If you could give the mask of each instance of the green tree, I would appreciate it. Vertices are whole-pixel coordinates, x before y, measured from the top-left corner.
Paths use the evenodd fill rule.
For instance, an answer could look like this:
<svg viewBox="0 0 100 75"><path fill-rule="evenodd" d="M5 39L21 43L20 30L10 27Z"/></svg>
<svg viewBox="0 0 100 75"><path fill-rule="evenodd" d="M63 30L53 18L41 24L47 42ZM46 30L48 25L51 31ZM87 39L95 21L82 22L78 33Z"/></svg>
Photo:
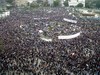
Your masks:
<svg viewBox="0 0 100 75"><path fill-rule="evenodd" d="M50 6L48 2L48 0L44 1L46 2L43 2L43 6L45 7Z"/></svg>
<svg viewBox="0 0 100 75"><path fill-rule="evenodd" d="M14 0L6 0L7 3L12 4L13 4Z"/></svg>
<svg viewBox="0 0 100 75"><path fill-rule="evenodd" d="M37 3L42 3L44 1L40 0L37 0Z"/></svg>
<svg viewBox="0 0 100 75"><path fill-rule="evenodd" d="M83 5L84 4L80 3L76 6L79 7L83 7Z"/></svg>
<svg viewBox="0 0 100 75"><path fill-rule="evenodd" d="M53 3L54 8L55 7L60 6L60 0L55 0Z"/></svg>
<svg viewBox="0 0 100 75"><path fill-rule="evenodd" d="M65 0L67 1L64 1L63 5L64 3L64 6L69 6L68 1L69 0Z"/></svg>
<svg viewBox="0 0 100 75"><path fill-rule="evenodd" d="M6 0L7 4L6 3L7 9L11 9L14 5L15 6L14 0Z"/></svg>
<svg viewBox="0 0 100 75"><path fill-rule="evenodd" d="M96 5L97 8L100 8L100 0L97 0L95 5Z"/></svg>
<svg viewBox="0 0 100 75"><path fill-rule="evenodd" d="M90 8L90 4L89 3L85 3L85 7L88 8Z"/></svg>
<svg viewBox="0 0 100 75"><path fill-rule="evenodd" d="M39 7L39 4L35 2L34 2L30 4L30 8L34 8Z"/></svg>
<svg viewBox="0 0 100 75"><path fill-rule="evenodd" d="M86 8L100 8L100 0L86 0L85 5Z"/></svg>

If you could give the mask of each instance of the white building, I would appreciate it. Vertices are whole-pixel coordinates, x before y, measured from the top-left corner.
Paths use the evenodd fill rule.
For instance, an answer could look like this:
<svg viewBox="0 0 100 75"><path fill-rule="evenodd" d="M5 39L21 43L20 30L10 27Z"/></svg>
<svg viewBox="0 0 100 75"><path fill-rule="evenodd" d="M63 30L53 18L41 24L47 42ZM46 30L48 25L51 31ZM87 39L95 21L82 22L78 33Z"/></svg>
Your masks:
<svg viewBox="0 0 100 75"><path fill-rule="evenodd" d="M85 0L69 0L69 6L76 6L80 3L82 3L85 8Z"/></svg>

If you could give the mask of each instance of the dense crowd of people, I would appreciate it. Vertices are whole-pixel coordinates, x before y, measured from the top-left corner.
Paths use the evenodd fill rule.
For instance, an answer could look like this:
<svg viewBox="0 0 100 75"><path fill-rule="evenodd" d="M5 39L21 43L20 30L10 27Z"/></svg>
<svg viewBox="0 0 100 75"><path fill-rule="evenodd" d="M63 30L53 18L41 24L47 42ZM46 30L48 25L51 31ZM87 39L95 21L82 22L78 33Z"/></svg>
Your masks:
<svg viewBox="0 0 100 75"><path fill-rule="evenodd" d="M76 12L74 8L66 8L62 7L58 8L54 8L39 8L32 10L27 10L15 8L11 10L11 15L3 19L0 19L0 38L3 42L4 47L2 51L0 51L0 71L1 75L11 75L23 75L21 74L28 75L95 75L99 75L100 69L100 24L100 20L84 19L80 18L77 14L75 16ZM68 34L66 35L73 34L78 32L80 31L82 32L80 36L76 38L67 40L62 40L56 39L57 35L64 34ZM39 30L43 30L43 35L53 38L55 39L51 42L47 42L40 39L41 35L40 36ZM70 19L75 20L78 22L76 24L67 22L64 21L63 18L67 18ZM11 72L10 74L8 73Z"/></svg>

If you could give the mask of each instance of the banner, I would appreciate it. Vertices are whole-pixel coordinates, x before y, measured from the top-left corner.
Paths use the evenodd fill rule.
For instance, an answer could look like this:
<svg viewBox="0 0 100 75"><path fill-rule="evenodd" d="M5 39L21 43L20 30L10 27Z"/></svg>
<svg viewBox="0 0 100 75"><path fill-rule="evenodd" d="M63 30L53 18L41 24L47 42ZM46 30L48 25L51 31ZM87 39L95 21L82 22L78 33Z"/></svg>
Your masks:
<svg viewBox="0 0 100 75"><path fill-rule="evenodd" d="M74 20L63 18L64 21L72 23L78 23L76 22L78 21Z"/></svg>
<svg viewBox="0 0 100 75"><path fill-rule="evenodd" d="M77 37L80 36L81 32L78 32L78 33L71 35L64 35L58 36L58 39L72 39Z"/></svg>

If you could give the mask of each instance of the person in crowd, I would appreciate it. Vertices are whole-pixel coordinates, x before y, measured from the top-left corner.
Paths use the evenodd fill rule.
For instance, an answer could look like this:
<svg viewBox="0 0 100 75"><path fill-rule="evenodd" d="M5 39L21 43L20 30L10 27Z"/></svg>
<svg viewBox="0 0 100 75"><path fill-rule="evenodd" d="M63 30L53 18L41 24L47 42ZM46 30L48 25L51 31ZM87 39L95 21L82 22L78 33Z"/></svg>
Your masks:
<svg viewBox="0 0 100 75"><path fill-rule="evenodd" d="M33 10L19 10L16 8L15 8L11 10L11 15L4 19L0 19L0 38L3 40L4 44L4 51L3 49L0 53L0 74L3 75L73 75L75 74L80 75L87 74L91 75L100 71L100 61L99 63L100 57L100 26L98 25L100 22L100 20L84 19L78 17L80 16L76 16L73 14L77 12L71 10L73 9L70 8L50 8L40 9L40 8ZM82 32L80 36L76 38L67 40L60 40L54 37L57 36L59 34L73 34L80 31ZM39 29L44 31L46 36L57 39L51 42L47 42L40 39ZM77 20L77 22L76 24L70 23L63 21L63 18L69 18L67 19Z"/></svg>

